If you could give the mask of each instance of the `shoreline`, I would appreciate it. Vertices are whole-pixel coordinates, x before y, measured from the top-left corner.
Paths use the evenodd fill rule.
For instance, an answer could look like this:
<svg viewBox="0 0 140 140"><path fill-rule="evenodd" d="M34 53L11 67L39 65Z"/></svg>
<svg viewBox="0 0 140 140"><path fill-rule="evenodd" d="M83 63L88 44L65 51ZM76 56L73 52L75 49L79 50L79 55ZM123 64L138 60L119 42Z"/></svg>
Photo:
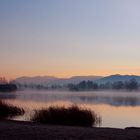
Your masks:
<svg viewBox="0 0 140 140"><path fill-rule="evenodd" d="M66 126L48 125L31 122L18 121L10 120L0 120L0 139L3 140L18 140L16 139L25 140L48 140L46 139L53 140L64 140L62 139L69 140L79 140L77 139L86 140L94 140L92 139L99 140L139 140L140 138L140 128L135 128L131 127L123 129L114 128L92 127L80 127Z"/></svg>

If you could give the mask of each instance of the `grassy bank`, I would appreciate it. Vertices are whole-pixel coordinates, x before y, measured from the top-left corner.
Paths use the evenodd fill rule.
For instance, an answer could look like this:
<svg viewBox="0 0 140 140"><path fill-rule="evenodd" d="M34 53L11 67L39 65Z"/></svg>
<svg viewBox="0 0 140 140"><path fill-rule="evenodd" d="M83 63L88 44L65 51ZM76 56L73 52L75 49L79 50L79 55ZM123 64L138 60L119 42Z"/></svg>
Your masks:
<svg viewBox="0 0 140 140"><path fill-rule="evenodd" d="M8 104L3 101L0 101L0 119L4 119L11 118L18 115L23 115L25 113L24 110L24 109L18 107Z"/></svg>
<svg viewBox="0 0 140 140"><path fill-rule="evenodd" d="M34 117L33 115L32 121L34 122L38 122L46 124L60 125L77 126L95 126L100 121L100 117L96 116L98 115L92 111L87 109L83 109L77 106L73 105L73 106L67 108L63 107L61 107L53 106L45 109L39 110L35 110Z"/></svg>

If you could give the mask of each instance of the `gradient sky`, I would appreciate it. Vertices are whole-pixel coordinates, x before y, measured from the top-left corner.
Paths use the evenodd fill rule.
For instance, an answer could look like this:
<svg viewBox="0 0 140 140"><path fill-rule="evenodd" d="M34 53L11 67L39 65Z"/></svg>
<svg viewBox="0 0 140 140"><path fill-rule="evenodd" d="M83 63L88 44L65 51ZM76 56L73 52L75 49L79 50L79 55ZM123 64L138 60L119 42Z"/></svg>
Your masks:
<svg viewBox="0 0 140 140"><path fill-rule="evenodd" d="M120 74L133 74L140 75L140 4L140 0L0 0L0 76L4 76L7 78L13 78L21 76L48 75L52 75L60 77L69 77L73 75L107 75L119 73Z"/></svg>

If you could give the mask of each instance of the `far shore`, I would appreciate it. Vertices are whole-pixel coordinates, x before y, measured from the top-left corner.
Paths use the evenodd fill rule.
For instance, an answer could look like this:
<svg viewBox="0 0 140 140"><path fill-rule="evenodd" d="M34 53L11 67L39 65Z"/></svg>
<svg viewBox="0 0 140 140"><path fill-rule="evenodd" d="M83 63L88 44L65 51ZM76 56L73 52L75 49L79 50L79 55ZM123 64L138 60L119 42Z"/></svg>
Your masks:
<svg viewBox="0 0 140 140"><path fill-rule="evenodd" d="M78 139L83 140L140 140L140 128L134 128L132 127L123 129L109 128L100 128L92 127L94 128L88 127L79 127L63 126L47 125L30 122L5 120L0 120L0 139L3 140L80 140Z"/></svg>

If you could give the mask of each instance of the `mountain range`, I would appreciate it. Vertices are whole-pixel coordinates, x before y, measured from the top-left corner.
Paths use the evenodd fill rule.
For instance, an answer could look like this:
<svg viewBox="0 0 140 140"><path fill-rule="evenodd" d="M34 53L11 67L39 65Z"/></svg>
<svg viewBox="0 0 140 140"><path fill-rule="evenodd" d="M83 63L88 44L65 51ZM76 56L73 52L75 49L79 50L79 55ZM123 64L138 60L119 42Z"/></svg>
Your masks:
<svg viewBox="0 0 140 140"><path fill-rule="evenodd" d="M16 83L29 85L33 84L36 85L45 85L43 86L48 85L48 86L55 85L66 85L71 83L74 84L78 84L80 82L85 80L86 81L90 80L91 81L95 81L102 78L101 76L75 76L68 78L59 78L51 76L37 76L35 77L20 77L16 79L15 78Z"/></svg>
<svg viewBox="0 0 140 140"><path fill-rule="evenodd" d="M119 81L126 82L124 81L128 81L132 79L136 79L139 84L140 82L140 76L132 75L123 75L115 74L117 75L112 75L104 77L100 76L75 76L68 78L59 78L51 76L44 76L28 77L20 77L15 80L17 82L15 83L30 85L32 84L37 85L44 85L42 86L49 85L47 86L56 85L66 85L71 83L73 84L77 84L82 81L88 81L88 80L97 82L97 83L101 84L109 82L112 83Z"/></svg>
<svg viewBox="0 0 140 140"><path fill-rule="evenodd" d="M103 83L103 84L108 82L113 83L119 81L125 82L126 81L130 81L131 79L135 79L139 84L140 82L140 76L134 75L125 75L115 74L117 75L112 75L104 77L100 78L102 79L97 79L96 82L99 83Z"/></svg>

